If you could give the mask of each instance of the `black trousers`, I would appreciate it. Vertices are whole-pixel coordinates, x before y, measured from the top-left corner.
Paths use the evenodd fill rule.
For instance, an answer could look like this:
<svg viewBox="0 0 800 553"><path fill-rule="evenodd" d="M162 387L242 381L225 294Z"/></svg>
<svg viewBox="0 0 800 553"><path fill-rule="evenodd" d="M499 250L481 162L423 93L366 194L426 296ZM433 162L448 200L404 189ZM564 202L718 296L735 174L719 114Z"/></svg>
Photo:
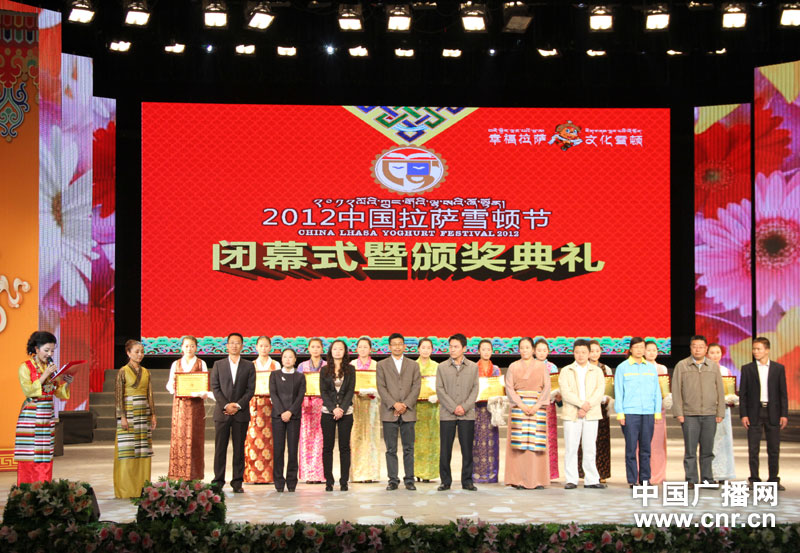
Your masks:
<svg viewBox="0 0 800 553"><path fill-rule="evenodd" d="M340 460L340 484L347 484L349 479L351 459L350 437L353 424L353 415L344 415L339 420L334 419L333 414L321 413L321 425L323 437L323 466L326 484L330 485L334 485L334 478L332 470L333 466L333 451L335 440L335 435L337 427L339 436L338 445Z"/></svg>
<svg viewBox="0 0 800 553"><path fill-rule="evenodd" d="M750 478L751 481L760 481L759 472L759 460L760 446L763 427L763 432L766 436L768 460L769 481L779 482L779 479L780 426L770 424L768 411L767 407L761 406L758 425L751 422L747 432L749 456Z"/></svg>
<svg viewBox="0 0 800 553"><path fill-rule="evenodd" d="M451 421L440 421L440 453L439 472L442 485L448 486L452 484L451 467L452 450L455 438L457 432L461 451L462 459L461 481L462 487L470 486L473 482L473 448L475 420L453 420Z"/></svg>
<svg viewBox="0 0 800 553"><path fill-rule="evenodd" d="M227 462L227 449L231 437L233 444L233 465L232 478L230 482L232 488L236 489L242 486L245 465L244 448L248 422L235 421L233 417L229 417L225 422L215 421L215 433L214 478L211 484L223 487L225 480L225 473Z"/></svg>
<svg viewBox="0 0 800 553"><path fill-rule="evenodd" d="M271 417L271 422L273 438L273 480L276 489L281 490L286 486L292 491L296 488L298 481L298 449L300 434L301 422L299 418L290 420L286 422L279 418ZM288 461L286 467L286 474L284 478L284 455L288 443Z"/></svg>
<svg viewBox="0 0 800 553"><path fill-rule="evenodd" d="M404 472L404 484L410 484L414 482L414 453L415 431L415 421L408 422L402 420L402 417L398 417L397 421L391 422L383 421L382 426L386 451L385 455L386 459L388 479L389 483L399 484L398 472L399 470L397 453L398 435L399 433L402 444Z"/></svg>

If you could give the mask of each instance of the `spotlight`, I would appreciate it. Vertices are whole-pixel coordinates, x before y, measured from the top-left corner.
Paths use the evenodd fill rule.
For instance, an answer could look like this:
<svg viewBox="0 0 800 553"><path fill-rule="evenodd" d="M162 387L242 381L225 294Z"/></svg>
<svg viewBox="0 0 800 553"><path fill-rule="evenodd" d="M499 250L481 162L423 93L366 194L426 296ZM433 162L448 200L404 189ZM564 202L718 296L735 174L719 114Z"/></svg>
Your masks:
<svg viewBox="0 0 800 553"><path fill-rule="evenodd" d="M727 53L726 47L725 49L723 46L723 48L715 50L709 53L717 55L723 55Z"/></svg>
<svg viewBox="0 0 800 553"><path fill-rule="evenodd" d="M647 31L664 30L668 28L670 19L670 15L664 6L658 6L646 11L646 23L645 27Z"/></svg>
<svg viewBox="0 0 800 553"><path fill-rule="evenodd" d="M250 45L240 44L235 47L236 54L243 55L255 55L255 45L249 44Z"/></svg>
<svg viewBox="0 0 800 553"><path fill-rule="evenodd" d="M208 44L204 46L204 50L209 54L213 53L215 51L215 47L211 44Z"/></svg>
<svg viewBox="0 0 800 553"><path fill-rule="evenodd" d="M204 0L204 23L206 27L216 28L225 27L227 24L227 10L224 2L216 1Z"/></svg>
<svg viewBox="0 0 800 553"><path fill-rule="evenodd" d="M340 4L338 10L338 22L341 30L346 31L363 31L363 23L362 8L360 4Z"/></svg>
<svg viewBox="0 0 800 553"><path fill-rule="evenodd" d="M296 47L289 47L277 46L277 54L280 56L284 56L289 57L296 56L297 52Z"/></svg>
<svg viewBox="0 0 800 553"><path fill-rule="evenodd" d="M392 4L386 6L387 20L387 31L404 32L410 30L411 18L411 10L409 5L405 4Z"/></svg>
<svg viewBox="0 0 800 553"><path fill-rule="evenodd" d="M666 51L666 53L671 56L675 56L682 55L685 53L681 51L678 51L671 49Z"/></svg>
<svg viewBox="0 0 800 553"><path fill-rule="evenodd" d="M360 45L355 47L347 49L351 57L368 57L368 49Z"/></svg>
<svg viewBox="0 0 800 553"><path fill-rule="evenodd" d="M396 48L394 52L395 52L396 57L405 58L410 58L414 57L415 53L413 49L410 49Z"/></svg>
<svg viewBox="0 0 800 553"><path fill-rule="evenodd" d="M556 49L540 49L542 48L538 49L538 53L543 57L555 57L559 56L559 51Z"/></svg>
<svg viewBox="0 0 800 553"><path fill-rule="evenodd" d="M146 26L149 21L150 13L147 8L146 2L142 1L133 0L128 2L125 20L125 25L138 26Z"/></svg>
<svg viewBox="0 0 800 553"><path fill-rule="evenodd" d="M466 32L486 32L486 8L485 4L474 4L470 1L461 4L460 13L463 27Z"/></svg>
<svg viewBox="0 0 800 553"><path fill-rule="evenodd" d="M746 12L741 4L735 4L728 4L723 7L722 27L726 29L737 29L744 28L746 25L747 16Z"/></svg>
<svg viewBox="0 0 800 553"><path fill-rule="evenodd" d="M591 49L586 51L587 55L591 57L601 57L606 55L606 51L602 50L591 50Z"/></svg>
<svg viewBox="0 0 800 553"><path fill-rule="evenodd" d="M495 56L497 53L496 49L492 48L491 47L488 51L488 55L491 56Z"/></svg>
<svg viewBox="0 0 800 553"><path fill-rule="evenodd" d="M76 0L71 3L71 9L68 17L68 21L85 24L91 22L95 14L95 13L89 0Z"/></svg>
<svg viewBox="0 0 800 553"><path fill-rule="evenodd" d="M800 4L784 4L781 9L782 9L780 21L780 25L785 27L792 26L800 26Z"/></svg>
<svg viewBox="0 0 800 553"><path fill-rule="evenodd" d="M264 30L268 28L274 20L274 16L270 10L267 2L259 2L247 15L248 24L246 25L251 29L260 30Z"/></svg>
<svg viewBox="0 0 800 553"><path fill-rule="evenodd" d="M171 45L167 45L164 49L166 53L180 54L185 51L185 45L180 43L174 43Z"/></svg>
<svg viewBox="0 0 800 553"><path fill-rule="evenodd" d="M125 52L129 51L131 46L131 42L125 41L112 41L109 45L109 50L116 52Z"/></svg>
<svg viewBox="0 0 800 553"><path fill-rule="evenodd" d="M333 55L335 52L335 47L331 45L327 45L325 48L325 50L328 55Z"/></svg>
<svg viewBox="0 0 800 553"><path fill-rule="evenodd" d="M524 2L517 1L503 3L503 10L504 26L502 30L504 32L521 34L526 32L532 20L532 14L530 9Z"/></svg>
<svg viewBox="0 0 800 553"><path fill-rule="evenodd" d="M613 24L613 17L610 8L603 6L597 6L591 9L589 21L591 31L608 31L612 30Z"/></svg>
<svg viewBox="0 0 800 553"><path fill-rule="evenodd" d="M443 49L442 54L443 57L456 58L460 57L462 53L463 52L459 49Z"/></svg>

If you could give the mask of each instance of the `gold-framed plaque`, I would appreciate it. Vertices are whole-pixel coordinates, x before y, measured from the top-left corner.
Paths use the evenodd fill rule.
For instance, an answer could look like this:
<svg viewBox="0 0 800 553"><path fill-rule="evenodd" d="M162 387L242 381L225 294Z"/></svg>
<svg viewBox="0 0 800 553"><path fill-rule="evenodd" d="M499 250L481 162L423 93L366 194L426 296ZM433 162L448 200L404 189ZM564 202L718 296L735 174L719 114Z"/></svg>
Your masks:
<svg viewBox="0 0 800 553"><path fill-rule="evenodd" d="M306 380L306 389L305 396L320 396L320 387L319 383L320 377L320 372L311 372L307 373L304 373Z"/></svg>
<svg viewBox="0 0 800 553"><path fill-rule="evenodd" d="M490 397L503 396L505 395L504 385L502 376L494 376L490 377L479 377L479 393L477 401L487 401Z"/></svg>
<svg viewBox="0 0 800 553"><path fill-rule="evenodd" d="M560 373L552 373L550 374L551 384L551 390L561 389L560 388L559 379Z"/></svg>
<svg viewBox="0 0 800 553"><path fill-rule="evenodd" d="M614 398L614 375L605 375L605 388L604 395L609 397Z"/></svg>
<svg viewBox="0 0 800 553"><path fill-rule="evenodd" d="M269 378L272 371L268 371L256 370L256 379L255 394L253 395L260 396L269 396Z"/></svg>
<svg viewBox="0 0 800 553"><path fill-rule="evenodd" d="M426 377L421 377L421 386L418 399L421 400L428 400L431 396L436 395L436 376L428 376Z"/></svg>
<svg viewBox="0 0 800 553"><path fill-rule="evenodd" d="M175 372L175 395L178 397L191 397L194 392L210 392L210 374L207 372Z"/></svg>
<svg viewBox="0 0 800 553"><path fill-rule="evenodd" d="M662 395L662 399L671 393L670 388L670 375L659 375L658 378L661 391Z"/></svg>
<svg viewBox="0 0 800 553"><path fill-rule="evenodd" d="M722 377L724 388L724 393L727 397L727 395L736 395L736 387L737 383L736 376L724 376Z"/></svg>
<svg viewBox="0 0 800 553"><path fill-rule="evenodd" d="M358 392L362 390L377 390L376 375L376 371L372 370L357 370L356 374L355 391Z"/></svg>

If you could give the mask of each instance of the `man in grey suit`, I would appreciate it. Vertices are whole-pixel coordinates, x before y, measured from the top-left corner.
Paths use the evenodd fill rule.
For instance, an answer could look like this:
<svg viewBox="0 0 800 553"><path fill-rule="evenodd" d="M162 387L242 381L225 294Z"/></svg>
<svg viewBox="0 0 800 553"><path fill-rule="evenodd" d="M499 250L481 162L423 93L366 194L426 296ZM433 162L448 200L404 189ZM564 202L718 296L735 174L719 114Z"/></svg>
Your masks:
<svg viewBox="0 0 800 553"><path fill-rule="evenodd" d="M376 374L377 387L380 398L380 412L386 449L386 461L389 480L387 490L396 490L399 484L397 450L397 440L399 432L403 448L404 479L405 487L409 490L415 490L414 477L414 448L416 413L415 409L421 386L420 370L417 363L403 356L405 346L404 337L398 333L392 333L389 339L391 356L377 363Z"/></svg>
<svg viewBox="0 0 800 553"><path fill-rule="evenodd" d="M479 374L478 365L464 356L467 344L466 335L458 333L449 338L449 359L439 364L436 377L436 392L440 408L439 414L440 422L440 459L439 470L441 481L438 491L449 490L452 482L451 469L451 459L454 440L457 432L460 445L462 460L461 483L464 490L477 491L473 481L473 448L475 421L475 404L479 391Z"/></svg>
<svg viewBox="0 0 800 553"><path fill-rule="evenodd" d="M215 433L214 478L211 485L220 488L224 485L228 443L233 439L233 472L230 484L235 493L243 493L242 484L245 465L244 451L247 428L250 419L249 403L255 392L255 368L252 362L240 357L243 346L243 336L238 333L232 333L228 336L227 345L228 357L214 363L211 373L211 386L216 402L214 413Z"/></svg>

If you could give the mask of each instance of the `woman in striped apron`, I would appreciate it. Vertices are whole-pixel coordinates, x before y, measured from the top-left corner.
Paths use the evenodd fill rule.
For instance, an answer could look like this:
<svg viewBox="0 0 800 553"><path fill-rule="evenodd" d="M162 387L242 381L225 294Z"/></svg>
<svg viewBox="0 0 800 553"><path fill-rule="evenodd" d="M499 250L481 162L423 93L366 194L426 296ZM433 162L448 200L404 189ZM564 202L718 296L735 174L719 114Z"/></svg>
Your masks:
<svg viewBox="0 0 800 553"><path fill-rule="evenodd" d="M115 387L115 400L117 415L117 425L113 474L115 497L120 498L139 497L145 482L151 478L152 430L156 428L156 419L149 371L140 365L144 355L143 343L130 339L124 345L130 361L118 371Z"/></svg>
<svg viewBox="0 0 800 553"><path fill-rule="evenodd" d="M519 340L519 348L521 359L511 364L505 375L505 389L511 404L506 445L504 484L520 489L543 489L550 481L547 432L547 407L550 401L550 379L546 365L533 357L533 341L526 337Z"/></svg>
<svg viewBox="0 0 800 553"><path fill-rule="evenodd" d="M54 446L54 432L55 428L53 398L69 399L69 384L74 377L67 375L54 380L50 377L57 368L52 361L57 341L53 334L43 331L37 331L32 334L27 343L27 352L30 358L19 367L18 374L21 386L26 398L21 408L16 427L14 458L18 465L18 473L17 484L52 480L52 465Z"/></svg>

